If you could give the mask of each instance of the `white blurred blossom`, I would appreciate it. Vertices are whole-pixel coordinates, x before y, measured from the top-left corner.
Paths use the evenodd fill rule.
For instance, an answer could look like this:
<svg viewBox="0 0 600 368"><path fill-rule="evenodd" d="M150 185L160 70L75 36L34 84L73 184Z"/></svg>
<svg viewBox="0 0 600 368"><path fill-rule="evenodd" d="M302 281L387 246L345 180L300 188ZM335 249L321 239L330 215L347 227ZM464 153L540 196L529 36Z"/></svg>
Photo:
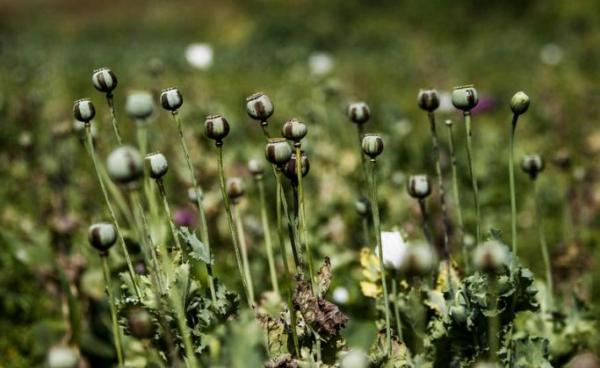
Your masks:
<svg viewBox="0 0 600 368"><path fill-rule="evenodd" d="M194 43L187 46L185 53L185 57L188 63L193 67L201 70L205 70L211 67L213 63L213 49L210 44L204 43Z"/></svg>
<svg viewBox="0 0 600 368"><path fill-rule="evenodd" d="M540 51L540 58L543 63L551 66L555 66L561 63L563 59L564 54L563 50L559 45L552 43L547 44L543 45Z"/></svg>
<svg viewBox="0 0 600 368"><path fill-rule="evenodd" d="M367 368L369 363L368 357L366 353L361 350L357 349L353 349L346 353L341 360L340 368Z"/></svg>
<svg viewBox="0 0 600 368"><path fill-rule="evenodd" d="M348 290L344 287L336 287L333 291L332 297L334 302L338 304L346 304L349 300L349 294Z"/></svg>
<svg viewBox="0 0 600 368"><path fill-rule="evenodd" d="M382 232L381 236L383 255L383 262L385 267L388 268L399 269L407 254L408 246L401 233L397 231L393 231L389 232ZM378 256L378 247L375 252Z"/></svg>
<svg viewBox="0 0 600 368"><path fill-rule="evenodd" d="M333 58L330 54L323 52L315 52L309 56L308 62L310 71L314 75L323 75L327 74L332 71L335 62Z"/></svg>

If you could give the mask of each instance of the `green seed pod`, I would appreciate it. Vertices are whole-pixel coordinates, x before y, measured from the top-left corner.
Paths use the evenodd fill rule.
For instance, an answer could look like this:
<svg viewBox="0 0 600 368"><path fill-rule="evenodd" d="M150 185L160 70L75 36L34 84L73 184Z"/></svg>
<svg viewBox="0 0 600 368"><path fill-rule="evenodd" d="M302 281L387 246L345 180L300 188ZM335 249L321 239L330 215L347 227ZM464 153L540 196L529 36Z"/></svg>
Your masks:
<svg viewBox="0 0 600 368"><path fill-rule="evenodd" d="M364 102L355 102L348 105L347 113L349 118L353 123L359 124L363 124L369 121L370 115L370 109L368 105Z"/></svg>
<svg viewBox="0 0 600 368"><path fill-rule="evenodd" d="M297 183L297 171L296 162L297 158L295 153L292 153L290 160L286 163L283 172L289 180L290 179L293 183ZM301 151L301 165L302 177L306 176L310 169L310 163L308 158L304 151Z"/></svg>
<svg viewBox="0 0 600 368"><path fill-rule="evenodd" d="M361 216L365 217L369 215L370 213L370 204L368 199L366 198L359 198L355 203L355 209L357 213Z"/></svg>
<svg viewBox="0 0 600 368"><path fill-rule="evenodd" d="M536 179L539 174L543 171L545 166L543 158L537 154L529 154L531 155L526 155L522 158L521 165L522 170L529 175L531 179Z"/></svg>
<svg viewBox="0 0 600 368"><path fill-rule="evenodd" d="M495 274L502 272L509 265L510 259L510 254L507 247L503 244L496 240L489 240L478 246L473 253L473 265L479 270L486 273Z"/></svg>
<svg viewBox="0 0 600 368"><path fill-rule="evenodd" d="M430 180L427 175L420 174L422 175L414 175L410 176L407 185L407 190L410 196L414 198L421 199L428 197L431 193L432 187L431 189L431 184Z"/></svg>
<svg viewBox="0 0 600 368"><path fill-rule="evenodd" d="M95 109L93 104L89 98L84 98L78 100L74 102L73 110L74 116L76 120L84 123L88 123L94 118L95 114Z"/></svg>
<svg viewBox="0 0 600 368"><path fill-rule="evenodd" d="M127 316L127 325L129 333L133 336L139 339L149 339L153 337L155 332L155 328L152 315L144 308L140 307L133 307L128 310Z"/></svg>
<svg viewBox="0 0 600 368"><path fill-rule="evenodd" d="M302 122L295 118L286 121L282 128L282 135L289 140L293 141L297 143L303 139L307 133L307 126Z"/></svg>
<svg viewBox="0 0 600 368"><path fill-rule="evenodd" d="M437 90L433 89L431 90L420 90L417 98L418 106L423 110L430 112L434 111L439 107L440 103L439 96Z"/></svg>
<svg viewBox="0 0 600 368"><path fill-rule="evenodd" d="M241 198L245 192L245 187L242 179L238 177L233 177L228 179L226 184L227 194L229 198L234 204L238 203Z"/></svg>
<svg viewBox="0 0 600 368"><path fill-rule="evenodd" d="M181 93L177 88L172 87L170 88L164 89L161 91L160 100L162 107L167 110L173 112L177 111L181 107L183 103L183 99Z"/></svg>
<svg viewBox="0 0 600 368"><path fill-rule="evenodd" d="M190 187L187 192L188 196L188 199L192 204L197 205L197 193L194 187ZM203 193L201 189L199 188L198 187L198 191L200 195L200 200L202 203L203 199Z"/></svg>
<svg viewBox="0 0 600 368"><path fill-rule="evenodd" d="M210 115L206 117L205 124L205 133L207 137L214 140L218 142L222 141L228 134L230 129L228 121L220 115Z"/></svg>
<svg viewBox="0 0 600 368"><path fill-rule="evenodd" d="M147 155L144 160L147 172L151 178L155 179L159 179L163 177L167 173L168 169L168 163L166 157L162 153L156 152L158 153L151 153Z"/></svg>
<svg viewBox="0 0 600 368"><path fill-rule="evenodd" d="M523 114L528 110L530 103L530 99L528 95L521 91L515 93L511 99L510 103L510 107L512 111L515 115L519 115Z"/></svg>
<svg viewBox="0 0 600 368"><path fill-rule="evenodd" d="M265 149L265 155L268 161L273 164L280 166L284 165L286 162L290 160L292 154L292 150L290 146L285 138L270 138L267 143Z"/></svg>
<svg viewBox="0 0 600 368"><path fill-rule="evenodd" d="M90 226L88 232L88 240L91 246L95 248L103 254L107 254L108 250L115 244L117 237L116 231L114 226L110 223L97 223Z"/></svg>
<svg viewBox="0 0 600 368"><path fill-rule="evenodd" d="M257 159L251 159L248 163L248 169L255 179L259 179L263 177L264 171L264 165L262 161Z"/></svg>
<svg viewBox="0 0 600 368"><path fill-rule="evenodd" d="M267 120L274 112L274 107L269 97L265 94L261 92L258 92L246 98L246 109L248 114L252 119L257 120L262 122Z"/></svg>
<svg viewBox="0 0 600 368"><path fill-rule="evenodd" d="M140 120L145 120L149 118L152 114L154 110L154 104L153 97L150 93L143 91L135 91L130 93L129 93L126 99L126 111L129 117L133 119Z"/></svg>
<svg viewBox="0 0 600 368"><path fill-rule="evenodd" d="M384 146L383 141L380 135L376 134L364 134L362 140L362 144L361 144L363 152L372 159L374 159L378 156L383 152Z"/></svg>
<svg viewBox="0 0 600 368"><path fill-rule="evenodd" d="M99 91L104 93L109 94L117 87L118 81L114 73L109 68L103 67L93 71L92 82L95 88Z"/></svg>
<svg viewBox="0 0 600 368"><path fill-rule="evenodd" d="M107 171L112 180L121 184L126 184L135 181L143 176L143 161L138 150L131 146L121 146L111 152L107 159Z"/></svg>
<svg viewBox="0 0 600 368"><path fill-rule="evenodd" d="M452 102L455 107L456 108L466 112L474 108L478 103L478 97L477 90L471 85L455 87L452 92Z"/></svg>
<svg viewBox="0 0 600 368"><path fill-rule="evenodd" d="M411 244L408 247L406 256L402 260L400 264L399 270L408 276L419 276L428 275L433 268L437 260L437 258L429 244L422 242Z"/></svg>

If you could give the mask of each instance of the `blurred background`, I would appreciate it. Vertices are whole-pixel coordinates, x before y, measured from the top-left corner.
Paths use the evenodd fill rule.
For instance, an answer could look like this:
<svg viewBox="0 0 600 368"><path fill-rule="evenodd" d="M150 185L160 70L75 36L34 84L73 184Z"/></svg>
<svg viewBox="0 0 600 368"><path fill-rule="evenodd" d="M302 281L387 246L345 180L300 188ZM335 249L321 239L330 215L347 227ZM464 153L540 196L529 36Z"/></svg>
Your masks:
<svg viewBox="0 0 600 368"><path fill-rule="evenodd" d="M0 0L0 220L0 311L0 366L30 366L41 363L48 348L58 342L64 329L60 305L56 302L55 238L68 234L71 246L65 255L79 261L70 271L80 275L85 297L102 299L102 291L84 235L89 223L102 218L103 203L87 156L72 129L72 102L80 97L91 97L97 108L98 149L104 158L114 145L104 97L91 84L92 69L108 65L120 79L115 95L117 111L126 142L135 142L135 124L127 119L123 109L126 94L133 90L157 91L176 85L184 96L183 116L200 181L206 193L216 252L216 271L233 290L240 281L228 276L235 267L220 206L213 145L202 136L204 115L216 112L227 116L233 129L226 141L227 174L247 178L249 196L243 203L255 276L267 281L254 189L244 167L250 158L262 157L262 132L245 113L245 96L262 90L272 98L276 112L270 122L274 133L287 118L298 117L310 126L305 146L312 162L308 179L310 226L320 256L331 255L336 274L352 276L333 278L342 310L352 318L346 333L350 345L368 347L375 327L368 321L374 312L360 291L359 249L366 245L358 232L360 221L353 204L361 196L360 167L355 126L347 120L345 109L349 101L364 100L371 106L372 118L365 130L382 133L387 148L379 161L384 229L400 228L411 238L420 238L418 208L405 192L406 178L415 173L435 174L431 159L431 142L426 115L417 108L416 97L419 88L437 88L442 98L437 120L453 119L460 173L460 187L468 230L473 231L474 212L466 163L462 118L450 104L449 93L453 86L474 83L481 99L474 116L475 170L481 185L483 228L510 233L510 207L507 170L510 97L518 90L526 91L533 102L517 128L517 158L536 151L545 157L548 165L540 180L547 234L560 290L575 291L596 303L600 297L600 276L595 270L598 237L600 126L600 2L595 0L485 1L298 0L276 1L150 1ZM150 126L150 148L164 152L175 165L167 183L174 208L193 217L192 207L187 204L185 166L177 146L177 133L169 116L157 107ZM540 276L542 269L533 218L533 201L529 179L519 171L517 177L520 233L524 263ZM447 128L439 123L446 178L450 186ZM438 235L442 229L435 200L431 205Z"/></svg>

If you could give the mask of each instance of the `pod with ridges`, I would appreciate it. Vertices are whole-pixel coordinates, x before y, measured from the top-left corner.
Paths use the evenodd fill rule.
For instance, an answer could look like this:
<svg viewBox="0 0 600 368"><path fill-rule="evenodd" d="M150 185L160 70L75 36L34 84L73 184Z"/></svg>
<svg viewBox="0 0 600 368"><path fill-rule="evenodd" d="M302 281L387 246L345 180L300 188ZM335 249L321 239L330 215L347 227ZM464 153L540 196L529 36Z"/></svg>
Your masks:
<svg viewBox="0 0 600 368"><path fill-rule="evenodd" d="M168 162L165 156L159 152L154 153L147 154L144 160L147 172L150 177L154 179L159 179L163 177L167 173L168 169Z"/></svg>
<svg viewBox="0 0 600 368"><path fill-rule="evenodd" d="M273 164L280 166L284 164L290 160L292 153L292 149L285 138L270 138L267 143L265 149L265 156L268 161Z"/></svg>
<svg viewBox="0 0 600 368"><path fill-rule="evenodd" d="M97 223L90 226L88 230L88 240L91 246L98 250L103 254L106 254L110 248L114 245L117 239L117 235L116 230L113 224L109 223Z"/></svg>
<svg viewBox="0 0 600 368"><path fill-rule="evenodd" d="M363 152L372 159L374 159L382 153L384 148L383 140L381 136L377 134L369 134L371 133L363 135L361 145Z"/></svg>
<svg viewBox="0 0 600 368"><path fill-rule="evenodd" d="M216 141L219 142L227 136L230 130L229 124L227 120L223 116L219 115L210 115L206 117L204 125L205 125L205 133L207 137Z"/></svg>
<svg viewBox="0 0 600 368"><path fill-rule="evenodd" d="M459 86L454 88L451 96L453 105L458 109L467 112L471 110L478 105L478 94L476 90L473 85L466 85L464 86Z"/></svg>
<svg viewBox="0 0 600 368"><path fill-rule="evenodd" d="M174 112L178 110L182 106L183 102L182 95L178 89L174 87L170 87L172 88L162 89L160 96L160 101L163 108L169 111Z"/></svg>
<svg viewBox="0 0 600 368"><path fill-rule="evenodd" d="M138 150L131 146L121 146L111 152L107 159L107 171L112 180L121 184L127 184L135 181L143 176L143 160Z"/></svg>
<svg viewBox="0 0 600 368"><path fill-rule="evenodd" d="M440 103L438 92L434 88L429 90L420 90L417 98L418 106L423 110L430 112L434 111L439 107Z"/></svg>
<svg viewBox="0 0 600 368"><path fill-rule="evenodd" d="M73 110L75 120L88 124L95 116L95 108L93 104L89 98L83 98L75 101L74 103Z"/></svg>
<svg viewBox="0 0 600 368"><path fill-rule="evenodd" d="M362 102L356 102L349 104L347 111L348 116L350 120L354 123L359 124L363 124L367 122L370 118L370 108L366 103L361 101Z"/></svg>
<svg viewBox="0 0 600 368"><path fill-rule="evenodd" d="M307 134L307 128L306 124L295 118L292 118L284 123L282 130L282 135L289 140L293 141L298 144Z"/></svg>
<svg viewBox="0 0 600 368"><path fill-rule="evenodd" d="M117 87L118 81L116 76L112 70L106 67L102 67L97 69L93 71L92 78L92 82L95 88L99 91L104 93L109 94Z"/></svg>
<svg viewBox="0 0 600 368"><path fill-rule="evenodd" d="M407 190L410 196L414 198L421 199L428 197L431 193L431 184L430 180L427 175L420 174L418 175L414 175L410 176L407 185Z"/></svg>
<svg viewBox="0 0 600 368"><path fill-rule="evenodd" d="M253 94L246 99L246 109L248 114L252 119L263 122L267 120L274 112L274 107L270 99L267 95L262 92L258 92Z"/></svg>

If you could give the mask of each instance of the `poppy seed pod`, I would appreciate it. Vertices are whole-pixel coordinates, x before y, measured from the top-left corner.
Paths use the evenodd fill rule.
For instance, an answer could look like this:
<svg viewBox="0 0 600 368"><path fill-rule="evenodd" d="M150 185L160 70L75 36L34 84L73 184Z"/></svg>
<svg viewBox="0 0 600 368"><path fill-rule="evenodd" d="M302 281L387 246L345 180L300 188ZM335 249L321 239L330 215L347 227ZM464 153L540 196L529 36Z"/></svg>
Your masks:
<svg viewBox="0 0 600 368"><path fill-rule="evenodd" d="M189 187L187 193L188 195L188 199L192 204L197 205L198 202L196 189L194 187ZM203 201L203 193L201 189L199 188L198 187L198 192L200 195L200 201Z"/></svg>
<svg viewBox="0 0 600 368"><path fill-rule="evenodd" d="M474 108L478 103L478 94L476 89L471 85L455 87L452 92L452 103L456 108L466 112Z"/></svg>
<svg viewBox="0 0 600 368"><path fill-rule="evenodd" d="M239 202L240 198L244 195L245 189L244 184L242 179L238 177L228 178L226 184L227 194L229 198L234 204Z"/></svg>
<svg viewBox="0 0 600 368"><path fill-rule="evenodd" d="M110 223L97 223L90 226L88 232L88 238L90 245L91 245L102 253L107 253L110 248L115 244L117 237L116 231L114 226Z"/></svg>
<svg viewBox="0 0 600 368"><path fill-rule="evenodd" d="M284 173L288 179L292 180L293 182L297 182L297 166L296 168L297 160L296 153L292 153L290 160L285 164ZM306 176L310 169L310 163L306 154L301 150L301 165L302 177Z"/></svg>
<svg viewBox="0 0 600 368"><path fill-rule="evenodd" d="M160 100L162 107L167 110L173 112L177 111L181 107L183 103L183 99L181 93L177 88L172 87L170 88L164 89L161 91Z"/></svg>
<svg viewBox="0 0 600 368"><path fill-rule="evenodd" d="M107 159L107 171L112 180L121 184L126 184L135 181L143 176L143 161L138 150L131 146L121 146L111 152Z"/></svg>
<svg viewBox="0 0 600 368"><path fill-rule="evenodd" d="M139 307L133 307L128 311L127 318L127 326L130 334L135 337L139 339L149 339L153 337L155 332L155 329L152 316L145 308Z"/></svg>
<svg viewBox="0 0 600 368"><path fill-rule="evenodd" d="M270 138L267 143L265 149L265 156L270 163L280 166L284 164L290 160L292 154L292 150L290 146L285 138Z"/></svg>
<svg viewBox="0 0 600 368"><path fill-rule="evenodd" d="M76 120L84 123L88 123L94 118L95 114L95 109L93 104L89 98L84 98L78 100L74 102L73 110L74 116Z"/></svg>
<svg viewBox="0 0 600 368"><path fill-rule="evenodd" d="M365 216L369 215L370 211L370 204L368 199L366 198L361 198L355 201L355 209L357 213L361 216Z"/></svg>
<svg viewBox="0 0 600 368"><path fill-rule="evenodd" d="M210 115L206 117L205 124L205 133L207 137L216 141L219 142L228 135L230 129L228 121L220 115Z"/></svg>
<svg viewBox="0 0 600 368"><path fill-rule="evenodd" d="M251 159L248 163L248 169L255 179L257 179L262 178L262 177L264 173L264 165L262 161L257 159Z"/></svg>
<svg viewBox="0 0 600 368"><path fill-rule="evenodd" d="M370 109L368 105L364 102L357 102L349 104L347 112L349 119L354 123L359 124L363 124L369 121L370 115Z"/></svg>
<svg viewBox="0 0 600 368"><path fill-rule="evenodd" d="M147 155L144 160L145 162L146 169L150 177L154 179L159 179L163 177L167 173L168 169L168 163L166 157L161 153L151 153Z"/></svg>
<svg viewBox="0 0 600 368"><path fill-rule="evenodd" d="M411 175L407 183L407 190L410 196L414 198L423 199L427 197L431 194L431 184L430 180L427 175Z"/></svg>
<svg viewBox="0 0 600 368"><path fill-rule="evenodd" d="M109 94L117 87L118 81L113 71L108 68L104 67L93 71L92 80L94 86L98 91L103 92Z"/></svg>
<svg viewBox="0 0 600 368"><path fill-rule="evenodd" d="M536 179L539 174L543 171L545 166L543 158L537 154L532 154L530 155L526 155L522 158L521 165L522 170L529 175L531 179Z"/></svg>
<svg viewBox="0 0 600 368"><path fill-rule="evenodd" d="M519 115L523 114L529 109L530 99L528 95L521 91L515 93L511 99L510 103L510 107L512 111L515 115Z"/></svg>
<svg viewBox="0 0 600 368"><path fill-rule="evenodd" d="M262 122L267 120L274 112L274 107L269 97L265 94L261 92L258 92L246 98L246 109L248 114L252 119L257 120Z"/></svg>
<svg viewBox="0 0 600 368"><path fill-rule="evenodd" d="M154 103L152 95L150 93L143 91L136 91L129 93L126 99L126 111L129 117L133 119L140 120L144 120L150 117L154 110Z"/></svg>
<svg viewBox="0 0 600 368"><path fill-rule="evenodd" d="M495 274L501 272L505 267L509 265L510 259L510 254L507 247L503 244L496 240L489 240L478 246L473 253L473 263L477 269L483 272Z"/></svg>
<svg viewBox="0 0 600 368"><path fill-rule="evenodd" d="M430 112L434 111L439 107L440 103L439 96L437 90L433 89L431 90L420 90L417 98L418 106L423 110Z"/></svg>
<svg viewBox="0 0 600 368"><path fill-rule="evenodd" d="M363 152L372 159L374 159L378 156L383 152L384 146L383 141L380 135L376 134L364 134L362 140L361 144Z"/></svg>
<svg viewBox="0 0 600 368"><path fill-rule="evenodd" d="M297 119L293 118L285 122L282 128L282 135L289 140L291 140L297 143L305 137L307 133L307 125Z"/></svg>

